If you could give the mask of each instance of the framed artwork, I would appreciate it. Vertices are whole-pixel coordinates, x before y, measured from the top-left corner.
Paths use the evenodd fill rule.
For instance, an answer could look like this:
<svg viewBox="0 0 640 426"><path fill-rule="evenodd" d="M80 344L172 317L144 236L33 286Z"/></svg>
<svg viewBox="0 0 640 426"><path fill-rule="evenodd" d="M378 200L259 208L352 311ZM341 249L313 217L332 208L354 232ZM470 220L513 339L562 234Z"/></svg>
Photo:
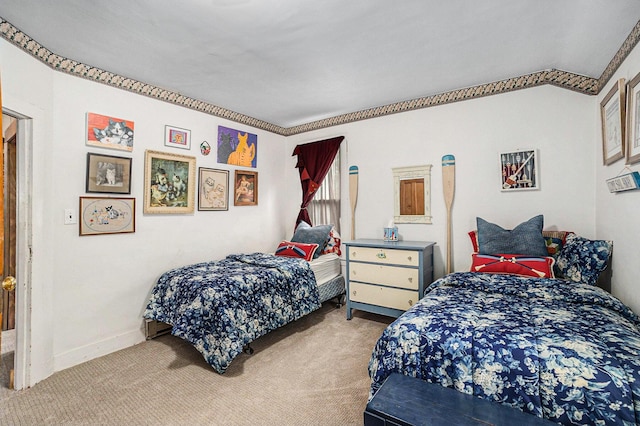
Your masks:
<svg viewBox="0 0 640 426"><path fill-rule="evenodd" d="M201 167L199 170L198 211L224 211L228 210L229 191L229 171Z"/></svg>
<svg viewBox="0 0 640 426"><path fill-rule="evenodd" d="M626 140L626 164L633 164L640 161L640 91L638 87L640 82L640 72L627 84L627 104L626 115L627 119Z"/></svg>
<svg viewBox="0 0 640 426"><path fill-rule="evenodd" d="M625 146L625 88L624 79L619 79L609 91L601 103L602 136L603 158L603 164L608 165L624 157L625 153L624 144Z"/></svg>
<svg viewBox="0 0 640 426"><path fill-rule="evenodd" d="M80 198L79 207L80 215L79 232L80 236L125 233L131 233L135 232L135 198L82 197Z"/></svg>
<svg viewBox="0 0 640 426"><path fill-rule="evenodd" d="M92 113L87 113L87 145L130 152L133 150L134 136L134 122L129 120Z"/></svg>
<svg viewBox="0 0 640 426"><path fill-rule="evenodd" d="M258 204L258 173L253 171L235 170L234 189L234 206L249 206Z"/></svg>
<svg viewBox="0 0 640 426"><path fill-rule="evenodd" d="M191 145L191 134L190 130L180 128L172 126L166 125L165 128L165 146L174 147L184 149L190 149Z"/></svg>
<svg viewBox="0 0 640 426"><path fill-rule="evenodd" d="M257 135L221 126L218 126L217 155L217 162L219 163L251 168L257 168Z"/></svg>
<svg viewBox="0 0 640 426"><path fill-rule="evenodd" d="M539 177L537 151L534 149L519 150L504 152L499 154L499 162L501 181L501 191L509 191L534 190L539 189Z"/></svg>
<svg viewBox="0 0 640 426"><path fill-rule="evenodd" d="M108 193L131 194L131 179L132 159L130 158L105 155L94 153L87 153L86 183L86 192L91 193Z"/></svg>
<svg viewBox="0 0 640 426"><path fill-rule="evenodd" d="M144 200L143 213L148 214L186 214L194 212L195 198L195 157L148 150L145 153L145 169Z"/></svg>

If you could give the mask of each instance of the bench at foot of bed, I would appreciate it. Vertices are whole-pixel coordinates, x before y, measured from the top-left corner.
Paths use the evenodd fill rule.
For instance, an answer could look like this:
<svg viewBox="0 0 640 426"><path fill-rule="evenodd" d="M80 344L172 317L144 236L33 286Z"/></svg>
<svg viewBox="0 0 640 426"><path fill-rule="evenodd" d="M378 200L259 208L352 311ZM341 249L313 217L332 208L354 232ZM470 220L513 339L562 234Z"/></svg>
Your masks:
<svg viewBox="0 0 640 426"><path fill-rule="evenodd" d="M493 425L497 426L508 425L526 426L531 425L550 425L554 423L508 406L495 403L442 386L393 372L386 380L367 405L364 414L364 426L417 425L485 425Z"/></svg>

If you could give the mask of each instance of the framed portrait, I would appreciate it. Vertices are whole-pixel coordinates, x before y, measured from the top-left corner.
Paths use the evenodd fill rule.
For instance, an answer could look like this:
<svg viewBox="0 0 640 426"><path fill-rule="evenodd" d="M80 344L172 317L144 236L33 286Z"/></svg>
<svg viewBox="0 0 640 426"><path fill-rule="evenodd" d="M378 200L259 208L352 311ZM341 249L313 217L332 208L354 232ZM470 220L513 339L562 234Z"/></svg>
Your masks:
<svg viewBox="0 0 640 426"><path fill-rule="evenodd" d="M253 171L235 170L234 187L234 206L247 206L258 205L258 173Z"/></svg>
<svg viewBox="0 0 640 426"><path fill-rule="evenodd" d="M184 149L190 149L191 145L191 134L190 130L180 128L172 126L166 125L165 128L165 146L166 146Z"/></svg>
<svg viewBox="0 0 640 426"><path fill-rule="evenodd" d="M626 142L626 164L633 164L640 161L640 92L639 88L640 78L640 72L627 84L627 104L626 115L627 119Z"/></svg>
<svg viewBox="0 0 640 426"><path fill-rule="evenodd" d="M134 121L92 113L87 113L87 122L86 145L125 151L132 152L134 140Z"/></svg>
<svg viewBox="0 0 640 426"><path fill-rule="evenodd" d="M525 149L499 153L499 162L501 182L501 191L509 192L511 191L534 190L539 189L539 179L537 151L534 149Z"/></svg>
<svg viewBox="0 0 640 426"><path fill-rule="evenodd" d="M135 232L135 198L84 197L80 197L79 208L80 215L79 230L79 236L125 233L131 233Z"/></svg>
<svg viewBox="0 0 640 426"><path fill-rule="evenodd" d="M228 210L229 190L228 191L229 179L229 171L199 167L198 208L199 211L224 211Z"/></svg>
<svg viewBox="0 0 640 426"><path fill-rule="evenodd" d="M106 155L95 153L87 153L86 183L86 192L91 193L106 193L127 194L131 194L131 181L132 159L130 158Z"/></svg>
<svg viewBox="0 0 640 426"><path fill-rule="evenodd" d="M611 164L625 156L625 129L626 125L625 118L625 86L624 79L619 79L609 91L601 103L602 136L603 158L603 164L607 165Z"/></svg>
<svg viewBox="0 0 640 426"><path fill-rule="evenodd" d="M148 214L188 214L194 212L195 200L195 168L196 162L195 157L148 150L145 153L145 169L144 200L143 213Z"/></svg>

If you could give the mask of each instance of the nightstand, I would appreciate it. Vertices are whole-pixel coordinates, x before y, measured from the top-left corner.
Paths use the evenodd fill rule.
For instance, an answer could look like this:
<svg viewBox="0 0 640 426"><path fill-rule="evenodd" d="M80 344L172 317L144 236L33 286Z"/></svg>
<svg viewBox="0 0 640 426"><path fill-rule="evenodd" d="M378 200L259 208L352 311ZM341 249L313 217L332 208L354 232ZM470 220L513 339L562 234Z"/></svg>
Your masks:
<svg viewBox="0 0 640 426"><path fill-rule="evenodd" d="M347 320L352 319L352 309L356 309L396 317L400 315L423 297L425 288L433 282L433 252L434 242L412 241L387 241L372 239L362 239L346 242L347 302Z"/></svg>

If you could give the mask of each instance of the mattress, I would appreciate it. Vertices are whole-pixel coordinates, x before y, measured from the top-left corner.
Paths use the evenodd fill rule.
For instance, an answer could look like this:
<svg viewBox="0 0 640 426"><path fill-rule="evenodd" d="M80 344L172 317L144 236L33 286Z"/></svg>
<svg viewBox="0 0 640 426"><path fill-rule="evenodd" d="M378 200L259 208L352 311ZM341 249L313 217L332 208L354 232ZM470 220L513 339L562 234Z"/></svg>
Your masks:
<svg viewBox="0 0 640 426"><path fill-rule="evenodd" d="M320 286L326 283L341 274L341 265L339 256L335 253L330 253L318 257L310 262L311 268L315 276L317 285Z"/></svg>

